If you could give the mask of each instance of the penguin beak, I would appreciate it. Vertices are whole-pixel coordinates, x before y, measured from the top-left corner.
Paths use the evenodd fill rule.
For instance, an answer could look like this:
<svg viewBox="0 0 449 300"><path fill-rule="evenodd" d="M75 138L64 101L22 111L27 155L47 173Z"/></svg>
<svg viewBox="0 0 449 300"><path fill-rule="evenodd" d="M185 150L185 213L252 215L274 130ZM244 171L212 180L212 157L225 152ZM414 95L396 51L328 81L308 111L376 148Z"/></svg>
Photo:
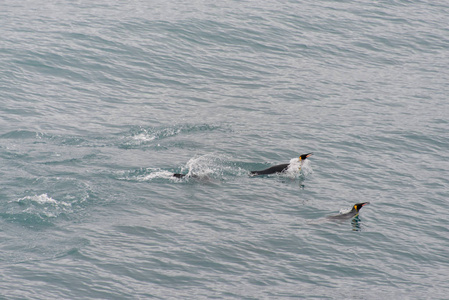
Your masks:
<svg viewBox="0 0 449 300"><path fill-rule="evenodd" d="M362 203L359 208L356 208L357 212L358 211L364 206L368 204L370 204L370 202L364 202L366 203Z"/></svg>
<svg viewBox="0 0 449 300"><path fill-rule="evenodd" d="M301 155L300 154L299 161L303 160L302 156L303 158L304 156L304 160L312 155L314 153L310 153Z"/></svg>

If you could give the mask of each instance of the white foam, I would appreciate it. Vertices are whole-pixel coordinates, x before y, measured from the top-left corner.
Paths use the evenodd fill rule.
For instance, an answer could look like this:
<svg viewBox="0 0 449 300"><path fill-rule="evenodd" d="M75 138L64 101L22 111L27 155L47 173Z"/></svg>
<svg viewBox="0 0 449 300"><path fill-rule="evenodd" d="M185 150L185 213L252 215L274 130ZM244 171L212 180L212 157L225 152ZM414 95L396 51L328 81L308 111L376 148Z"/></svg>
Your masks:
<svg viewBox="0 0 449 300"><path fill-rule="evenodd" d="M50 197L45 193L45 194L30 196L26 196L15 201L20 203L25 202L29 202L34 203L40 205L48 205L57 206L62 205L68 207L72 206L70 205L72 204L61 201L58 201Z"/></svg>
<svg viewBox="0 0 449 300"><path fill-rule="evenodd" d="M137 177L137 180L140 181L149 181L151 180L160 178L167 179L175 178L174 176L173 178L173 173L168 171L158 171L154 172L144 176L141 176Z"/></svg>
<svg viewBox="0 0 449 300"><path fill-rule="evenodd" d="M307 176L313 173L313 168L312 170L311 164L309 160L305 160L304 159L303 164L301 168L301 171L304 176Z"/></svg>
<svg viewBox="0 0 449 300"><path fill-rule="evenodd" d="M186 177L194 176L198 178L203 178L207 179L211 177L217 176L221 176L223 172L224 168L223 161L222 163L223 157L215 154L205 154L207 155L198 156L191 158L186 164L182 171L184 172L187 171Z"/></svg>
<svg viewBox="0 0 449 300"><path fill-rule="evenodd" d="M292 158L289 163L289 167L288 168L283 174L283 175L291 178L295 178L301 176L301 175L306 176L312 173L313 171L308 160L304 160L302 161L298 159L300 158Z"/></svg>
<svg viewBox="0 0 449 300"><path fill-rule="evenodd" d="M133 139L138 141L147 142L152 141L156 139L156 136L152 135L150 135L146 132L144 132L139 134L138 134L134 136L133 135Z"/></svg>
<svg viewBox="0 0 449 300"><path fill-rule="evenodd" d="M165 128L157 130L149 130L141 128L139 133L133 134L132 139L137 141L140 142L148 142L163 138L174 136L180 133L183 129L183 127L178 128L174 128L168 127L169 128Z"/></svg>

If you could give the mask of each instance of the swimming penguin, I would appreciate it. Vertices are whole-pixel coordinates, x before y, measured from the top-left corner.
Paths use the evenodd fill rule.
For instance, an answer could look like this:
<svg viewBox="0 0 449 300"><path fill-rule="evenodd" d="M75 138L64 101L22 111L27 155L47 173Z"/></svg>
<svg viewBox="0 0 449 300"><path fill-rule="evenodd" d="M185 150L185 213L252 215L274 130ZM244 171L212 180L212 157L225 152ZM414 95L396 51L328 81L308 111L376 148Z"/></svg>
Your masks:
<svg viewBox="0 0 449 300"><path fill-rule="evenodd" d="M281 165L276 165L266 169L258 171L252 171L251 170L250 175L254 176L261 175L267 175L276 173L280 173L285 172L288 168L290 164L279 164ZM314 153L306 153L308 154L303 154L299 156L300 166L302 166L304 162L304 160L311 156Z"/></svg>
<svg viewBox="0 0 449 300"><path fill-rule="evenodd" d="M331 216L326 217L327 219L340 220L346 219L350 219L358 215L361 208L366 205L371 203L369 202L362 202L364 203L359 203L355 204L349 212Z"/></svg>
<svg viewBox="0 0 449 300"><path fill-rule="evenodd" d="M175 173L171 176L179 179L181 179L187 176L188 174ZM202 178L200 176L193 174L192 174L188 176L191 178L198 179Z"/></svg>
<svg viewBox="0 0 449 300"><path fill-rule="evenodd" d="M180 179L185 177L186 175L187 174L174 173L172 176L176 178L179 178Z"/></svg>

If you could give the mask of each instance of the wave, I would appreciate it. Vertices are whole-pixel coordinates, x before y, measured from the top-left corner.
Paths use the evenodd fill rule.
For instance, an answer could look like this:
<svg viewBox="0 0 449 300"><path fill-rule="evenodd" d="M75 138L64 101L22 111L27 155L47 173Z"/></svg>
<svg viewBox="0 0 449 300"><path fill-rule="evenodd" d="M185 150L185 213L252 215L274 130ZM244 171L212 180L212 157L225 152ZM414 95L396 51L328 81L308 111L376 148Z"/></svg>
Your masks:
<svg viewBox="0 0 449 300"><path fill-rule="evenodd" d="M19 204L34 204L41 205L43 206L48 205L56 207L60 206L60 205L64 207L71 207L71 204L63 201L58 201L50 197L45 193L44 194L31 196L27 196L16 200Z"/></svg>
<svg viewBox="0 0 449 300"><path fill-rule="evenodd" d="M44 132L24 130L14 130L0 135L0 139L13 140L35 140L40 143L44 143L48 141L57 145L62 145L66 146L67 145L71 146L86 145L90 145L90 142L85 138L80 136L74 135L69 135L59 134L59 135L44 133Z"/></svg>
<svg viewBox="0 0 449 300"><path fill-rule="evenodd" d="M52 226L53 224L52 220L56 219L64 214L69 214L73 212L71 203L63 201L57 200L44 193L39 195L27 196L14 200L9 201L4 209L0 214L1 217L6 220L13 223L19 223L28 227L33 228L37 226Z"/></svg>
<svg viewBox="0 0 449 300"><path fill-rule="evenodd" d="M46 136L46 135L40 132L24 130L14 130L0 135L0 139L40 139Z"/></svg>
<svg viewBox="0 0 449 300"><path fill-rule="evenodd" d="M140 126L133 128L127 133L125 135L120 143L119 147L121 148L128 149L137 148L143 145L148 145L161 140L178 136L184 134L200 133L201 132L213 131L222 128L218 125L200 124L178 124L173 126L161 127L153 127L145 128Z"/></svg>
<svg viewBox="0 0 449 300"><path fill-rule="evenodd" d="M89 201L94 194L89 184L74 178L48 177L41 177L26 183L26 189L20 197L7 197L9 198L0 209L0 217L12 223L19 223L25 226L30 227L41 225L54 225L55 220L67 220L79 217L79 212L89 206Z"/></svg>

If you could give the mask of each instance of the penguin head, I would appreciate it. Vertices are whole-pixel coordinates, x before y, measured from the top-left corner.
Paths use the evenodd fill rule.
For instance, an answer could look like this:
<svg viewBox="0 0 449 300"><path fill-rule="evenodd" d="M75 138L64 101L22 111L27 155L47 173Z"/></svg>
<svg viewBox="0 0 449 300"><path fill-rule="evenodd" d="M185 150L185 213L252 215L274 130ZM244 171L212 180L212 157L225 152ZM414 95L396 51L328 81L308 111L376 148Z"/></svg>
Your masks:
<svg viewBox="0 0 449 300"><path fill-rule="evenodd" d="M370 202L364 202L362 203L358 203L353 206L353 210L354 210L358 212L359 212L361 208L365 205L370 204Z"/></svg>
<svg viewBox="0 0 449 300"><path fill-rule="evenodd" d="M299 156L299 160L302 161L311 156L313 153L306 153L308 154L303 154Z"/></svg>

